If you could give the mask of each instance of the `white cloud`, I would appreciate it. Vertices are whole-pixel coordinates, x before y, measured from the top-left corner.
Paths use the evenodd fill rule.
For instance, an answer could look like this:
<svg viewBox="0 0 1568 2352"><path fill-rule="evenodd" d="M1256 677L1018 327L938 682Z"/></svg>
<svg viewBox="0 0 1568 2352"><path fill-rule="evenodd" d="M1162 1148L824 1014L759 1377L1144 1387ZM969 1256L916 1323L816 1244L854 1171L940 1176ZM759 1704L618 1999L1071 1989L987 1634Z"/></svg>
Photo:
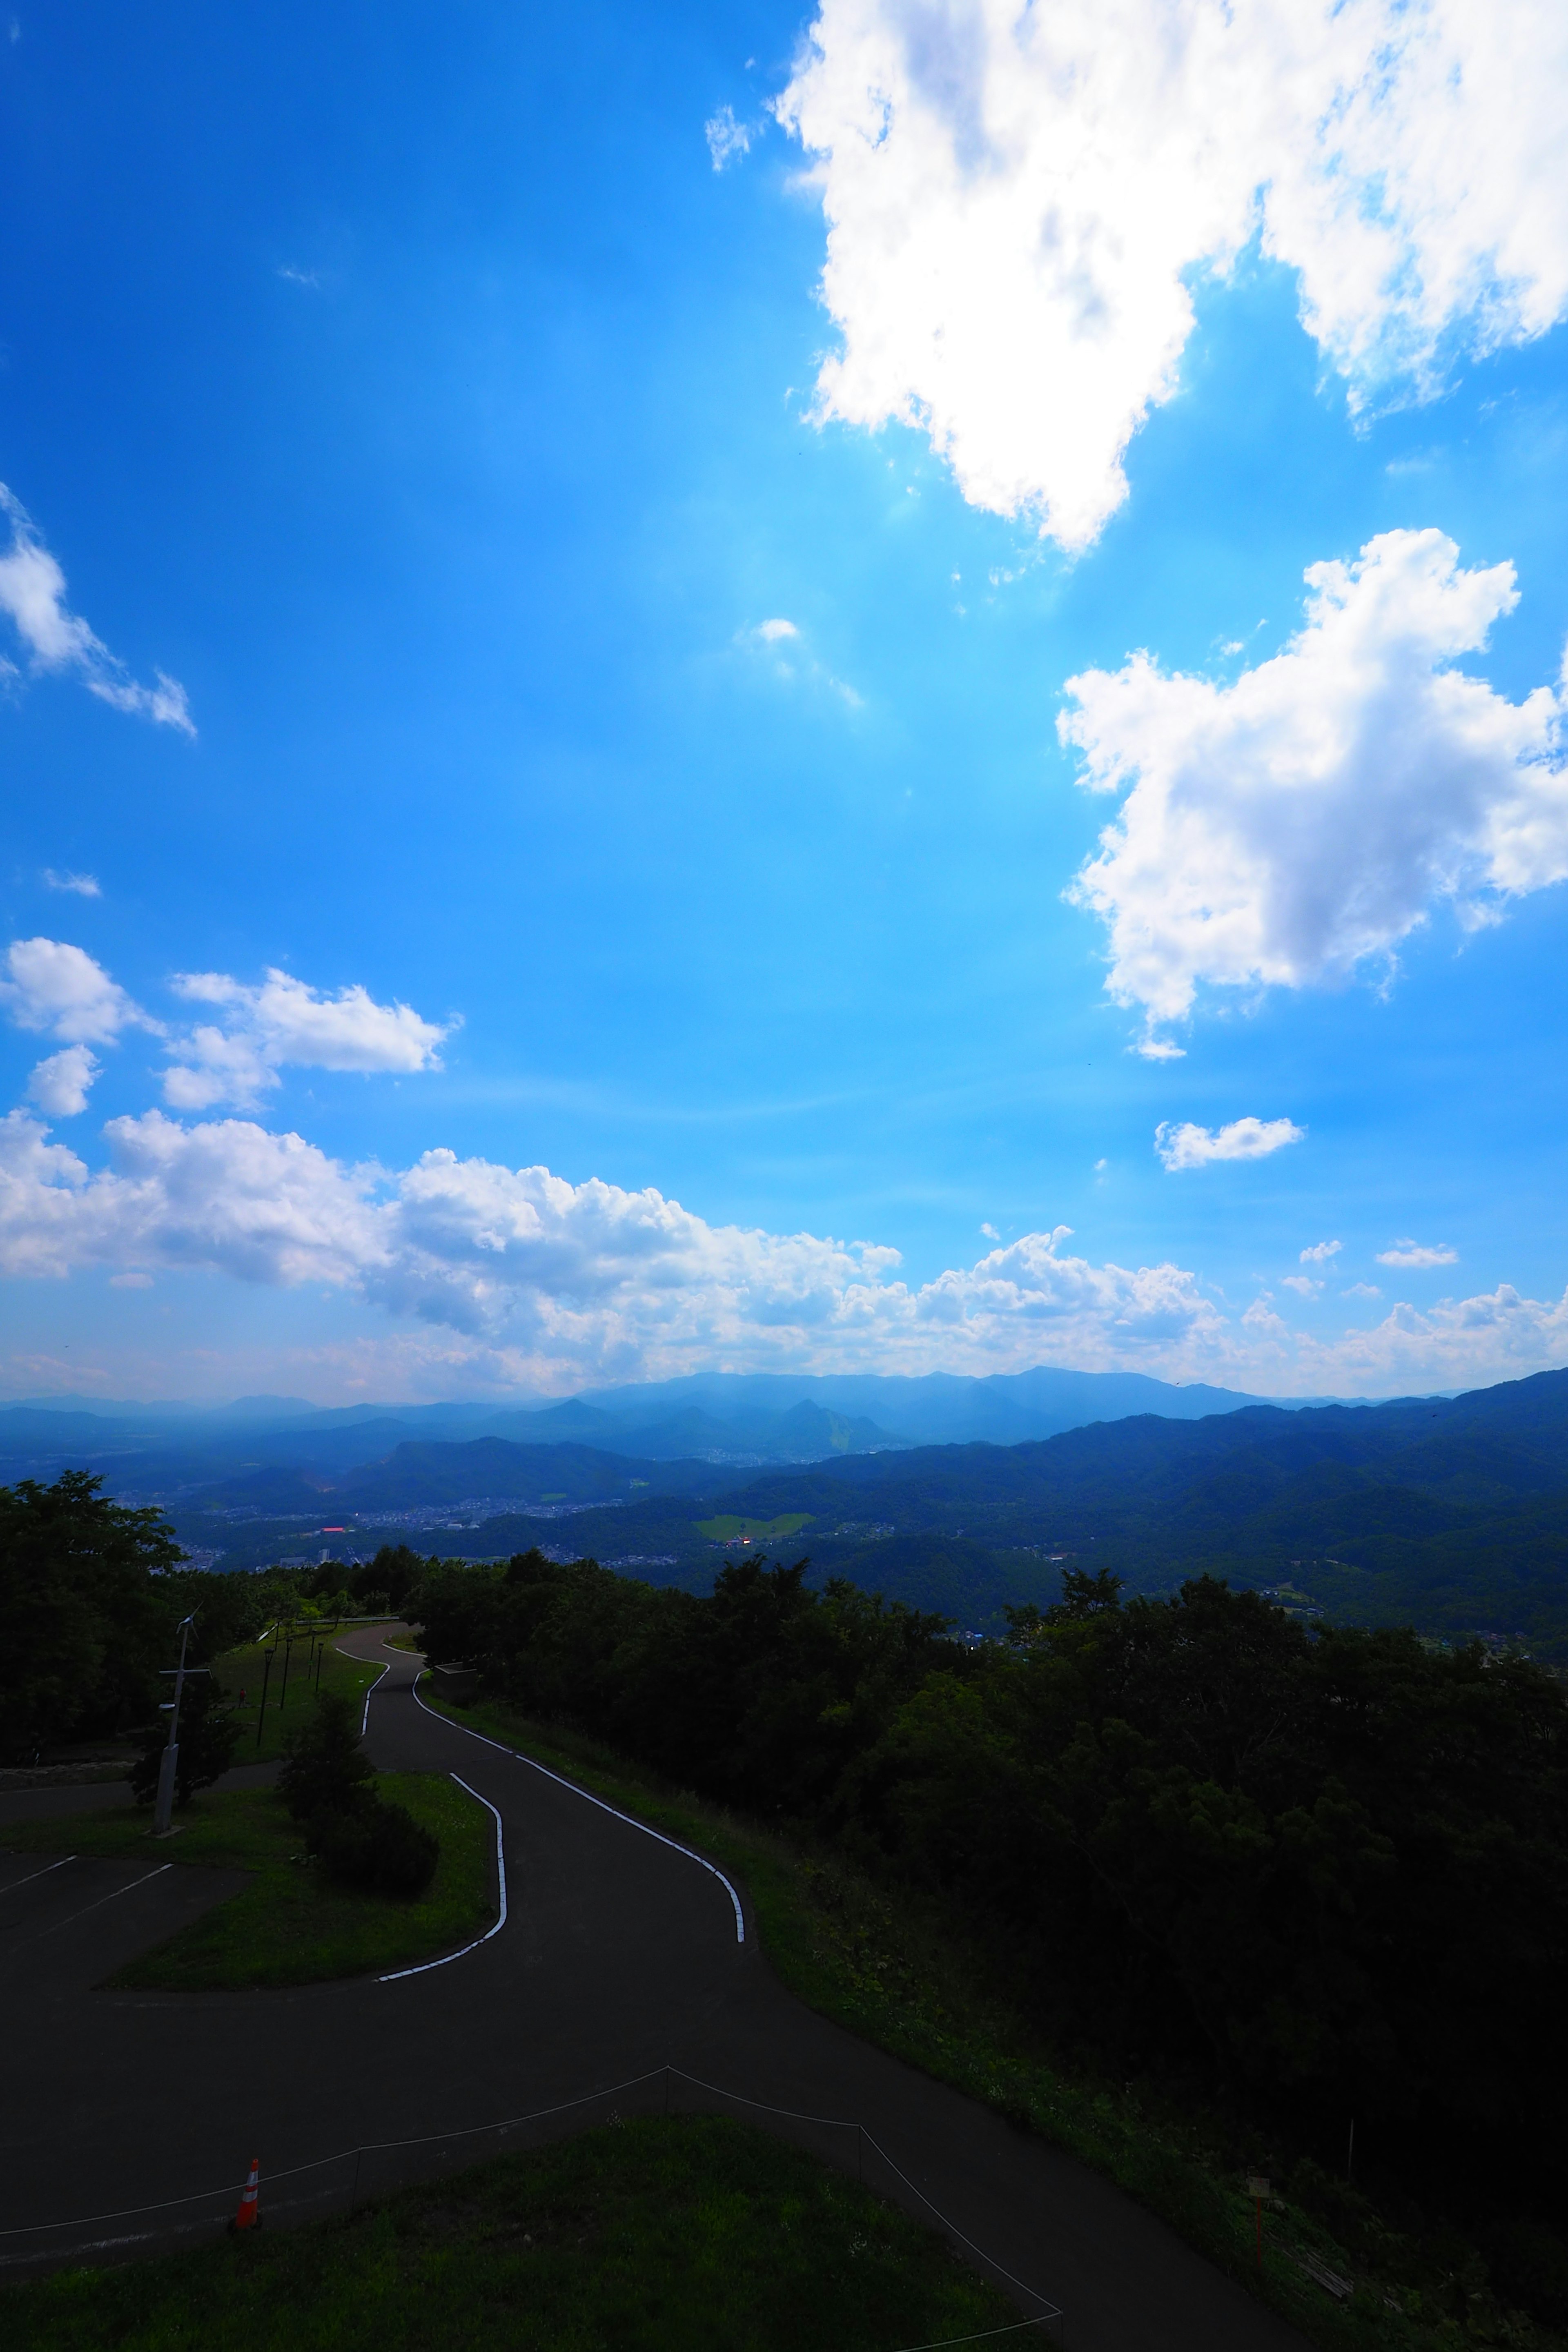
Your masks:
<svg viewBox="0 0 1568 2352"><path fill-rule="evenodd" d="M1303 985L1345 978L1367 957L1386 957L1439 900L1451 900L1469 923L1489 919L1510 898L1568 876L1568 778L1563 770L1563 701L1544 685L1516 705L1451 665L1485 644L1491 624L1516 604L1511 565L1460 571L1455 544L1437 530L1397 530L1370 541L1355 563L1322 562L1308 571L1307 625L1279 654L1226 685L1163 670L1143 652L1115 673L1088 671L1068 681L1058 732L1083 754L1085 783L1096 791L1132 788L1068 894L1109 928L1110 995L1158 1024L1185 1015L1199 986Z"/></svg>
<svg viewBox="0 0 1568 2352"><path fill-rule="evenodd" d="M1359 1282L1349 1286L1342 1295L1346 1297L1356 1297L1375 1298L1383 1297L1382 1290L1376 1286Z"/></svg>
<svg viewBox="0 0 1568 2352"><path fill-rule="evenodd" d="M278 1070L288 1064L341 1072L415 1072L439 1066L437 1050L450 1028L425 1021L405 1003L379 1004L358 984L327 997L275 968L254 988L220 974L180 974L174 984L184 999L222 1008L221 1023L201 1024L169 1044L175 1062L163 1081L165 1099L179 1110L201 1110L222 1102L248 1107L279 1082Z"/></svg>
<svg viewBox="0 0 1568 2352"><path fill-rule="evenodd" d="M74 894L89 898L98 898L102 895L100 883L94 876L68 871L60 872L46 867L41 877L47 887L56 891Z"/></svg>
<svg viewBox="0 0 1568 2352"><path fill-rule="evenodd" d="M1131 1269L1068 1254L1068 1228L1033 1234L923 1283L903 1277L897 1251L871 1244L711 1225L665 1196L430 1150L404 1171L348 1166L300 1138L234 1118L183 1124L155 1110L108 1122L109 1162L94 1170L22 1110L0 1120L0 1272L16 1278L95 1270L124 1290L172 1271L347 1294L386 1311L384 1329L345 1343L362 1391L385 1386L568 1388L588 1378L657 1378L703 1367L991 1371L1045 1362L1220 1381L1262 1392L1373 1393L1473 1385L1568 1362L1568 1303L1530 1300L1510 1287L1418 1312L1401 1302L1376 1326L1328 1339L1293 1330L1265 1293L1233 1319L1193 1273L1171 1263Z"/></svg>
<svg viewBox="0 0 1568 2352"><path fill-rule="evenodd" d="M91 956L77 946L39 937L10 943L2 966L10 977L0 981L0 1002L18 1026L34 1031L48 1031L66 1043L113 1043L126 1026L156 1027Z"/></svg>
<svg viewBox="0 0 1568 2352"><path fill-rule="evenodd" d="M118 709L195 735L184 687L162 671L155 672L157 684L150 688L132 681L123 663L109 652L86 622L66 608L67 583L59 563L43 542L25 509L5 485L0 483L0 512L10 524L10 546L0 557L0 609L10 617L37 672L75 671L94 696Z"/></svg>
<svg viewBox="0 0 1568 2352"><path fill-rule="evenodd" d="M828 229L822 297L843 339L818 375L817 415L872 428L896 419L925 430L973 503L1009 515L1028 514L1069 549L1089 543L1127 491L1121 462L1131 434L1174 390L1194 314L1190 284L1205 265L1223 274L1257 233L1266 255L1298 271L1300 316L1357 407L1436 390L1449 360L1540 335L1568 306L1568 184L1557 165L1568 118L1568 19L1552 0L1513 0L1504 12L1447 0L1055 0L1051 8L1017 8L1015 0L822 0L805 51L773 111L807 151Z"/></svg>
<svg viewBox="0 0 1568 2352"><path fill-rule="evenodd" d="M862 708L862 697L810 653L800 627L785 617L774 616L739 633L737 642L760 656L766 656L773 673L781 680L825 687L852 709Z"/></svg>
<svg viewBox="0 0 1568 2352"><path fill-rule="evenodd" d="M184 1126L153 1111L109 1122L110 1165L94 1172L21 1111L0 1123L0 1267L12 1276L58 1276L92 1265L121 1275L200 1267L253 1283L348 1286L398 1316L455 1330L537 1376L670 1370L716 1360L760 1365L837 1361L992 1370L1040 1358L1177 1365L1222 1330L1220 1315L1192 1276L1171 1265L1131 1270L1064 1255L1067 1229L1030 1235L918 1286L897 1277L898 1252L872 1244L710 1225L661 1195L430 1151L400 1174L344 1166L300 1139L235 1118Z"/></svg>
<svg viewBox="0 0 1568 2352"><path fill-rule="evenodd" d="M979 1230L982 1235L995 1243L1000 1243L1001 1236L997 1229L988 1222L982 1222Z"/></svg>
<svg viewBox="0 0 1568 2352"><path fill-rule="evenodd" d="M1155 1148L1166 1169L1174 1172L1220 1161L1247 1160L1266 1157L1281 1148L1303 1139L1306 1131L1286 1118L1267 1121L1247 1116L1212 1130L1192 1123L1163 1123L1156 1130Z"/></svg>
<svg viewBox="0 0 1568 2352"><path fill-rule="evenodd" d="M1321 1294L1324 1285L1321 1280L1300 1275L1291 1275L1282 1277L1282 1286L1294 1291L1304 1298L1310 1299Z"/></svg>
<svg viewBox="0 0 1568 2352"><path fill-rule="evenodd" d="M1312 1264L1325 1264L1341 1252L1342 1244L1339 1239L1331 1239L1303 1248L1300 1254L1300 1261L1302 1265Z"/></svg>
<svg viewBox="0 0 1568 2352"><path fill-rule="evenodd" d="M729 164L741 159L749 152L752 136L751 128L738 120L730 105L726 103L703 125L714 173L721 173Z"/></svg>
<svg viewBox="0 0 1568 2352"><path fill-rule="evenodd" d="M1458 1252L1448 1245L1425 1246L1406 1237L1388 1250L1377 1254L1377 1263L1397 1269L1426 1269L1458 1263Z"/></svg>
<svg viewBox="0 0 1568 2352"><path fill-rule="evenodd" d="M79 1115L86 1108L89 1089L101 1066L88 1046L79 1044L66 1047L37 1065L28 1083L28 1097L51 1118Z"/></svg>

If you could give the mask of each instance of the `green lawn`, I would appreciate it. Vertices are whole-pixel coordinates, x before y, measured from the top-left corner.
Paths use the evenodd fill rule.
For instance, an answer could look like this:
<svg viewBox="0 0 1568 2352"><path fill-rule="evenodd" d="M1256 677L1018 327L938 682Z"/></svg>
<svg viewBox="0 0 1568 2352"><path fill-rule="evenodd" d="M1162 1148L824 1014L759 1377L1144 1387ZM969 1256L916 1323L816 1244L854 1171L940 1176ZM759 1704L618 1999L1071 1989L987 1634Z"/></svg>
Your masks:
<svg viewBox="0 0 1568 2352"><path fill-rule="evenodd" d="M228 1699L237 1702L242 1689L246 1696L238 1710L243 1728L236 1763L272 1760L283 1753L284 1736L310 1715L318 1694L334 1688L352 1695L363 1692L380 1677L384 1661L373 1664L343 1656L336 1648L330 1630L312 1646L308 1636L289 1645L271 1639L229 1653L216 1662L212 1672ZM266 1718L258 1720L264 1679L268 1685ZM289 1673L285 1693L284 1665Z"/></svg>
<svg viewBox="0 0 1568 2352"><path fill-rule="evenodd" d="M687 2117L613 2125L537 2154L501 2158L328 2221L121 2267L77 2269L0 2290L0 2339L37 2352L895 2352L1006 2326L1019 2315L927 2230L810 2158L726 2119Z"/></svg>
<svg viewBox="0 0 1568 2352"><path fill-rule="evenodd" d="M724 1514L697 1524L699 1532L714 1541L729 1541L743 1538L763 1543L785 1539L797 1534L805 1526L814 1522L812 1514L789 1512L768 1521Z"/></svg>
<svg viewBox="0 0 1568 2352"><path fill-rule="evenodd" d="M383 1775L376 1787L438 1836L441 1855L427 1894L413 1902L342 1891L304 1857L302 1835L272 1790L206 1792L176 1815L181 1833L163 1845L151 1844L147 1811L124 1810L5 1826L0 1842L16 1851L55 1851L145 1861L151 1853L186 1865L227 1865L255 1872L252 1884L120 1971L112 1980L119 1986L185 1991L294 1985L411 1964L462 1945L483 1932L495 1916L489 1889L495 1826L489 1812L443 1776Z"/></svg>

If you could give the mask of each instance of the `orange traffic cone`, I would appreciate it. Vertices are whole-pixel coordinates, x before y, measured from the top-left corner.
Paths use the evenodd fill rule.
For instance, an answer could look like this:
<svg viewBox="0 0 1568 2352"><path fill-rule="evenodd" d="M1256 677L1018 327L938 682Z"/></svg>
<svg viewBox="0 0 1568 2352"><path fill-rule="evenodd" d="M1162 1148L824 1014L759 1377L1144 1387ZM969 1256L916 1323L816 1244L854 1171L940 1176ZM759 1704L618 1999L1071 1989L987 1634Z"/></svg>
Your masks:
<svg viewBox="0 0 1568 2352"><path fill-rule="evenodd" d="M258 2195L258 2179L259 2158L252 2159L247 2179L243 2189L237 2211L229 2223L229 2234L235 2234L261 2226Z"/></svg>

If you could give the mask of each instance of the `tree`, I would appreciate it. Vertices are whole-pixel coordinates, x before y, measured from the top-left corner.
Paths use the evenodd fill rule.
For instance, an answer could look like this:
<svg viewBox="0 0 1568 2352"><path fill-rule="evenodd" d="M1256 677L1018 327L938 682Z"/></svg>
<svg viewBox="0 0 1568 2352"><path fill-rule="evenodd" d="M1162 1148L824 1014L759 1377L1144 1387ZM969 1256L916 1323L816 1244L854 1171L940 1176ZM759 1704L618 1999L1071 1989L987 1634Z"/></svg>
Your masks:
<svg viewBox="0 0 1568 2352"><path fill-rule="evenodd" d="M292 1818L303 1823L318 1814L350 1810L368 1794L374 1769L360 1750L356 1710L344 1693L330 1691L321 1696L310 1716L289 1736L287 1757L279 1781L279 1792Z"/></svg>
<svg viewBox="0 0 1568 2352"><path fill-rule="evenodd" d="M82 1471L66 1471L49 1486L27 1479L0 1492L0 1751L17 1759L67 1738L118 1735L144 1720L155 1703L157 1669L178 1612L160 1588L160 1576L183 1558L171 1528L161 1511L123 1507L101 1496L101 1478Z"/></svg>

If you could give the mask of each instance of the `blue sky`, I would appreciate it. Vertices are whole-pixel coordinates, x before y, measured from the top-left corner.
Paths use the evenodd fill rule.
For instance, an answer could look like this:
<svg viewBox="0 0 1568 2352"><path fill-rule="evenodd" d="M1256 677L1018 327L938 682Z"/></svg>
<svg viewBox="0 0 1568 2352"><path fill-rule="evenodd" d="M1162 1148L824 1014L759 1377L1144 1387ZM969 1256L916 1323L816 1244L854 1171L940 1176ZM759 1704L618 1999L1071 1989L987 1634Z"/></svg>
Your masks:
<svg viewBox="0 0 1568 2352"><path fill-rule="evenodd" d="M1433 0L1375 103L1363 72L1385 11L1339 11L1278 120L1279 45L1311 11L1238 10L1229 49L1194 0L1186 79L1147 68L1142 1L1056 16L1050 37L1087 62L1079 115L1053 116L1041 60L1003 7L605 8L587 20L475 4L438 17L385 2L374 10L26 7L0 28L5 238L0 261L0 473L14 502L0 593L5 1140L0 1389L20 1394L406 1396L540 1391L709 1367L987 1370L1059 1361L1304 1394L1454 1388L1567 1361L1562 958L1568 842L1556 690L1568 621L1568 213L1534 199L1568 110L1561 29L1529 0L1489 17ZM1464 200L1435 196L1425 152L1447 105ZM1081 133L1139 168L1061 174ZM1350 92L1343 146L1324 163L1325 94ZM1066 898L1114 824L1125 850Z"/></svg>

